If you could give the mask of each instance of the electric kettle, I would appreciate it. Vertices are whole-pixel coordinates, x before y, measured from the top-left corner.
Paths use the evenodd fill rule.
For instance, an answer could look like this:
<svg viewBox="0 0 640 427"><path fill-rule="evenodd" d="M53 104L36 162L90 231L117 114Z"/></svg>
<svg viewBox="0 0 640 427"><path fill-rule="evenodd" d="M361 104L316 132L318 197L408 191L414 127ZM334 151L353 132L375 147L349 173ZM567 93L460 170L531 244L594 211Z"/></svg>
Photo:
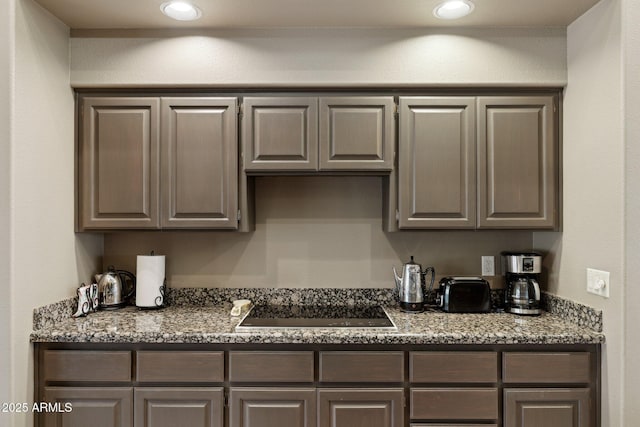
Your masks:
<svg viewBox="0 0 640 427"><path fill-rule="evenodd" d="M136 277L131 273L124 270L116 270L114 266L109 266L108 271L102 274L96 274L95 279L98 285L99 305L100 309L114 309L123 307L127 305L128 301L133 295L135 291L135 287ZM128 283L127 289L124 288L126 283Z"/></svg>
<svg viewBox="0 0 640 427"><path fill-rule="evenodd" d="M394 266L393 271L395 279L400 308L404 311L413 312L419 312L423 310L424 303L427 296L425 276L431 272L429 293L432 289L435 276L435 268L429 267L423 271L420 264L414 262L413 256L411 256L410 262L403 264L403 276L399 277Z"/></svg>

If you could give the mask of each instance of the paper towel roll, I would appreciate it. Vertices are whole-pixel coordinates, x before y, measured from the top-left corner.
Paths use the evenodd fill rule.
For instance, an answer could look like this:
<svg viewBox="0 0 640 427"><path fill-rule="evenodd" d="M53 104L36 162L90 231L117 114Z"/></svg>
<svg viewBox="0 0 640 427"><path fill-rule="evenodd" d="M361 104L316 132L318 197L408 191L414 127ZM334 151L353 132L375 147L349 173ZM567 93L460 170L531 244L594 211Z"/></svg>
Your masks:
<svg viewBox="0 0 640 427"><path fill-rule="evenodd" d="M155 255L147 256L137 255L136 294L136 306L146 308L154 308L163 306L165 289L164 290L165 272L165 256L161 255Z"/></svg>

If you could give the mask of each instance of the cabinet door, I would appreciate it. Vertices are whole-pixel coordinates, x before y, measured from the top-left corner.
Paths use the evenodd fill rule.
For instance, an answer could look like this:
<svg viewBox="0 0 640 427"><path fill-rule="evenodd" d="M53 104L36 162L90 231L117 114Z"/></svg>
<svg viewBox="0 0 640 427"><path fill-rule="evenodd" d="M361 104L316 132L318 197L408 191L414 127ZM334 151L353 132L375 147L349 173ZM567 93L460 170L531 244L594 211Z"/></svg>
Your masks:
<svg viewBox="0 0 640 427"><path fill-rule="evenodd" d="M237 98L162 98L162 148L161 152L162 178L162 228L237 228L238 193L237 148Z"/></svg>
<svg viewBox="0 0 640 427"><path fill-rule="evenodd" d="M400 97L399 155L399 228L475 228L475 196L475 99L468 97Z"/></svg>
<svg viewBox="0 0 640 427"><path fill-rule="evenodd" d="M87 97L82 99L81 124L78 159L79 211L79 229L158 228L159 224L159 110L160 101L156 98Z"/></svg>
<svg viewBox="0 0 640 427"><path fill-rule="evenodd" d="M371 170L389 171L393 169L393 155L395 142L394 119L394 102L393 97L327 97L319 99L320 107L319 151L320 157L319 170Z"/></svg>
<svg viewBox="0 0 640 427"><path fill-rule="evenodd" d="M229 427L316 427L316 412L315 389L311 388L231 388L230 393Z"/></svg>
<svg viewBox="0 0 640 427"><path fill-rule="evenodd" d="M222 388L192 387L174 387L170 388L152 387L137 387L135 391L135 427L179 427L183 426L196 427L223 427L223 406L224 394Z"/></svg>
<svg viewBox="0 0 640 427"><path fill-rule="evenodd" d="M106 387L102 388L88 387L46 387L44 391L44 400L58 406L55 411L48 410L45 414L45 427L85 427L89 425L93 427L128 427L133 425L133 389L129 387Z"/></svg>
<svg viewBox="0 0 640 427"><path fill-rule="evenodd" d="M243 103L243 121L242 130L244 171L276 171L280 170L295 171L316 171L318 167L318 100L314 97L245 97Z"/></svg>
<svg viewBox="0 0 640 427"><path fill-rule="evenodd" d="M478 150L479 184L479 209L478 228L534 228L551 229L557 224L558 150L556 124L554 111L555 97L546 96L517 97L482 97L478 99Z"/></svg>
<svg viewBox="0 0 640 427"><path fill-rule="evenodd" d="M592 425L589 393L589 389L504 389L504 427L587 427Z"/></svg>
<svg viewBox="0 0 640 427"><path fill-rule="evenodd" d="M402 389L318 389L318 427L404 427L404 395Z"/></svg>

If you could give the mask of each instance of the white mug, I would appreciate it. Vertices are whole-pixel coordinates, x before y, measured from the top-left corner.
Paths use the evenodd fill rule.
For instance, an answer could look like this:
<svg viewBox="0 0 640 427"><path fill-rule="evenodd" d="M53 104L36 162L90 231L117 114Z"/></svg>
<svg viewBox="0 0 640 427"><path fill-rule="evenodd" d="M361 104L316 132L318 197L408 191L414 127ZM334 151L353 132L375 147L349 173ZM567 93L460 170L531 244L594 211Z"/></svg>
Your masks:
<svg viewBox="0 0 640 427"><path fill-rule="evenodd" d="M233 303L233 307L231 311L231 316L239 316L244 313L246 313L251 305L251 301L247 299L242 299L238 300L234 300Z"/></svg>

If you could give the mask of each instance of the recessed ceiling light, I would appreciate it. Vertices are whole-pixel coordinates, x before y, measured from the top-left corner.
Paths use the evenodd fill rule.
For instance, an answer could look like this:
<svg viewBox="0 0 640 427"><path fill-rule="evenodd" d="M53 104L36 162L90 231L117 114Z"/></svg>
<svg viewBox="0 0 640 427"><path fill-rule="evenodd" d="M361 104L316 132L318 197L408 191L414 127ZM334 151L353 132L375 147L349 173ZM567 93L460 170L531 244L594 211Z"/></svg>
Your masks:
<svg viewBox="0 0 640 427"><path fill-rule="evenodd" d="M164 3L160 7L161 11L167 16L173 19L183 21L188 21L195 20L201 17L202 13L200 9L191 3L187 1L169 1Z"/></svg>
<svg viewBox="0 0 640 427"><path fill-rule="evenodd" d="M469 0L448 0L437 5L433 12L434 16L441 19L445 19L449 20L461 18L471 13L474 9L474 4Z"/></svg>

